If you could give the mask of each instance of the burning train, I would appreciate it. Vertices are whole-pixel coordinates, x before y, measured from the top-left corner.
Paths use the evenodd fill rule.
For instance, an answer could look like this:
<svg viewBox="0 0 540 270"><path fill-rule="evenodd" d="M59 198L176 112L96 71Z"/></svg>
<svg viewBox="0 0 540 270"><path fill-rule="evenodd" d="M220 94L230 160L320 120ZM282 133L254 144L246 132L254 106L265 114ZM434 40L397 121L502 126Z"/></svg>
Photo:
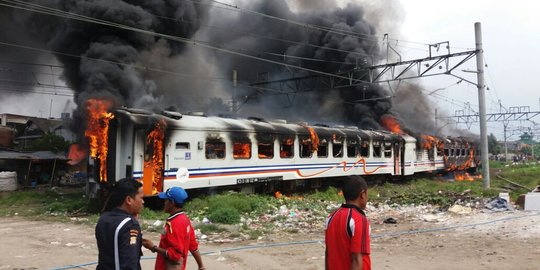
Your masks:
<svg viewBox="0 0 540 270"><path fill-rule="evenodd" d="M260 118L241 119L207 116L201 113L181 114L177 112L167 111L157 114L138 109L120 108L112 114L101 111L93 129L101 138L92 140L101 142L91 146L94 187L96 191L99 182L103 186L125 177L131 177L142 182L145 195L150 196L174 186L190 189L221 187L253 189L262 186L270 189L276 185L307 183L314 187L334 177L349 175L362 175L368 177L403 177L425 172L448 171L462 171L475 169L478 164L474 144L464 139L440 139L430 136L422 136L418 139L404 133L379 130L362 130L352 126L329 126L320 124L310 125L306 123L288 123L284 120L267 121Z"/></svg>

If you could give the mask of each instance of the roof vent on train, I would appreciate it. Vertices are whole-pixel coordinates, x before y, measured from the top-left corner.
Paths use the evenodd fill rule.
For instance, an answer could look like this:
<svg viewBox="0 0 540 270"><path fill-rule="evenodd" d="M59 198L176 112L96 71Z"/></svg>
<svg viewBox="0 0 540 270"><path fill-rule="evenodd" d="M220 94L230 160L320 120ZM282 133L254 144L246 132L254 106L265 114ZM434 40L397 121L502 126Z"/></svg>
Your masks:
<svg viewBox="0 0 540 270"><path fill-rule="evenodd" d="M325 128L331 127L329 125L325 124L324 124L316 123L318 124L314 124L314 126L321 127L327 127Z"/></svg>
<svg viewBox="0 0 540 270"><path fill-rule="evenodd" d="M264 119L259 117L253 117L251 116L246 118L249 120L261 122L268 122Z"/></svg>
<svg viewBox="0 0 540 270"><path fill-rule="evenodd" d="M206 117L206 114L203 112L188 112L187 115L193 116L197 116Z"/></svg>
<svg viewBox="0 0 540 270"><path fill-rule="evenodd" d="M232 119L236 119L238 118L234 115L230 114L218 114L218 117L223 118Z"/></svg>
<svg viewBox="0 0 540 270"><path fill-rule="evenodd" d="M306 122L300 121L302 122L297 122L298 125L304 126L308 126L308 122Z"/></svg>
<svg viewBox="0 0 540 270"><path fill-rule="evenodd" d="M360 129L356 126L347 126L344 128L351 129L358 130Z"/></svg>
<svg viewBox="0 0 540 270"><path fill-rule="evenodd" d="M274 119L269 121L271 122L269 123L280 124L287 124L287 120L283 119Z"/></svg>
<svg viewBox="0 0 540 270"><path fill-rule="evenodd" d="M343 125L337 125L333 126L333 128L345 128L345 126Z"/></svg>
<svg viewBox="0 0 540 270"><path fill-rule="evenodd" d="M183 115L181 113L173 111L167 111L165 110L161 112L161 114L167 117L177 120L181 119Z"/></svg>

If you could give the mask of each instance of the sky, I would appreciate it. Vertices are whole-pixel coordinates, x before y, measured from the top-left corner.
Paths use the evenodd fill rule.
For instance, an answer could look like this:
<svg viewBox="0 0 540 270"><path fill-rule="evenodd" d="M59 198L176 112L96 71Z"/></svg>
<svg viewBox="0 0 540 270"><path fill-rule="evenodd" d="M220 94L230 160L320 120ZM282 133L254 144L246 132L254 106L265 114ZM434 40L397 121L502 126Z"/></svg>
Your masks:
<svg viewBox="0 0 540 270"><path fill-rule="evenodd" d="M539 2L523 0L508 1L494 0L479 0L475 1L459 0L448 1L402 0L402 7L405 15L402 19L401 35L404 40L431 44L448 40L451 47L460 48L452 51L452 53L475 47L474 22L480 22L482 26L484 57L486 65L485 74L486 85L489 89L486 93L486 107L488 113L496 113L500 111L499 99L506 108L518 106L529 106L531 111L540 111L540 92L538 88L538 77L540 58L537 49L540 42L540 22L538 18ZM468 102L478 112L478 94L476 86L466 83L455 84L459 79L448 76L438 76L418 80L427 91L445 88L436 92L448 99L436 98L432 99L438 107L445 110L453 116L456 110L462 110L463 103ZM488 133L493 133L498 139L502 139L503 124L499 122L487 122ZM423 51L403 48L405 59L421 58ZM531 122L510 122L509 129L521 126L532 126ZM473 57L462 69L476 70L476 61ZM476 74L459 72L457 74L476 82ZM471 132L479 133L479 124L471 126ZM540 115L534 121L540 124ZM516 133L511 139L519 138ZM459 127L468 128L461 123Z"/></svg>
<svg viewBox="0 0 540 270"><path fill-rule="evenodd" d="M540 54L535 50L540 42L540 23L537 12L540 8L540 3L536 1L518 0L511 1L491 0L478 0L474 1L460 0L447 1L411 0L381 0L376 8L370 0L361 0L367 3L365 8L373 10L369 16L377 16L377 12L385 13L377 24L379 34L388 33L392 40L391 45L402 55L402 61L427 57L427 44L450 41L451 53L473 49L475 47L474 22L482 23L483 41L486 67L485 72L486 85L489 89L486 93L487 113L495 113L500 111L500 103L506 108L517 106L529 106L531 111L540 111L540 93L537 89L537 74L540 69L536 67L540 60ZM52 86L58 95L42 94L3 96L0 102L0 113L9 113L24 114L45 117L60 117L61 112L70 112L75 106L61 81L52 74L60 74L61 70L51 67L49 74L35 74L37 80L40 84ZM478 111L478 94L476 86L465 82L458 83L458 78L447 76L435 76L427 78L411 80L407 82L420 84L426 93L437 93L430 95L435 108L449 115L454 115L456 110L465 110L469 103L473 111ZM476 70L476 62L474 58L463 65L455 74L476 82L476 75L472 73L465 73L460 70ZM488 133L494 133L500 140L503 136L503 123L491 122L488 126ZM531 126L531 122L511 122L509 128L514 129L520 126ZM479 124L473 124L469 129L474 133L479 133ZM510 139L516 139L520 134L509 132ZM447 125L447 120L440 119L440 125ZM460 123L458 127L466 129L468 127ZM540 115L533 120L540 123ZM385 9L385 5L391 5L392 9Z"/></svg>

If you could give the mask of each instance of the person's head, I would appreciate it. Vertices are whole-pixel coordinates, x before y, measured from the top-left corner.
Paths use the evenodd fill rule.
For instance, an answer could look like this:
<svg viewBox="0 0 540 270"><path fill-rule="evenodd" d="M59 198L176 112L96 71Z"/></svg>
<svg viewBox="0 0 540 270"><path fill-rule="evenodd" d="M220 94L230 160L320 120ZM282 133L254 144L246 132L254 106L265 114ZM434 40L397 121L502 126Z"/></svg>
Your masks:
<svg viewBox="0 0 540 270"><path fill-rule="evenodd" d="M174 187L170 188L164 192L159 193L158 197L165 200L164 208L164 212L171 213L175 212L183 208L183 206L188 197L187 193L183 188L179 187Z"/></svg>
<svg viewBox="0 0 540 270"><path fill-rule="evenodd" d="M120 208L124 210L132 215L137 215L142 211L144 203L143 199L144 195L141 183L137 181L132 179L125 178L116 182L111 195L110 199L114 206Z"/></svg>
<svg viewBox="0 0 540 270"><path fill-rule="evenodd" d="M367 184L365 180L360 176L349 176L344 180L342 192L344 196L347 203L352 203L359 206L361 209L365 209L367 202L368 198L367 191Z"/></svg>

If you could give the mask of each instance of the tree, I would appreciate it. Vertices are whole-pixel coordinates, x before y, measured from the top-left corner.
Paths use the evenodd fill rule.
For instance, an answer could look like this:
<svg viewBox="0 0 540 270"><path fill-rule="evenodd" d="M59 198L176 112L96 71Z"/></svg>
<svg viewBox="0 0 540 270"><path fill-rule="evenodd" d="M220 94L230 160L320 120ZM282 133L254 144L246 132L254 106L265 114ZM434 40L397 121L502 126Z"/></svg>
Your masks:
<svg viewBox="0 0 540 270"><path fill-rule="evenodd" d="M66 142L63 137L50 133L46 133L40 138L31 142L25 150L28 151L50 151L58 153L66 152L70 142Z"/></svg>
<svg viewBox="0 0 540 270"><path fill-rule="evenodd" d="M493 133L489 133L491 134L488 137L488 144L489 152L494 155L496 155L500 153L501 152L501 148L496 138Z"/></svg>

